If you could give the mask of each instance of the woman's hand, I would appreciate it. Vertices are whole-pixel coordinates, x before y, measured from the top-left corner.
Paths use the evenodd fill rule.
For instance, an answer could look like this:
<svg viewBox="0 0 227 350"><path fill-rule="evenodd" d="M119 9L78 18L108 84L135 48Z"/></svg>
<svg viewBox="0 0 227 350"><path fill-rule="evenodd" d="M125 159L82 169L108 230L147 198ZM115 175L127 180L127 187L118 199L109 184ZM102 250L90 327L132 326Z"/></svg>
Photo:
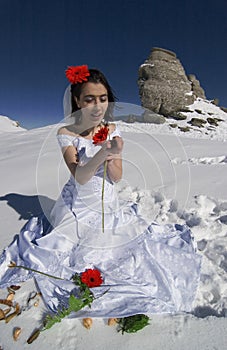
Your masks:
<svg viewBox="0 0 227 350"><path fill-rule="evenodd" d="M107 168L108 173L111 180L115 182L119 181L122 175L122 166L121 153L123 146L123 140L119 137L115 137L112 141L109 140L103 143L101 148L89 162L82 166L79 165L78 160L78 156L77 151L74 146L68 146L63 150L64 158L69 169L73 176L75 177L76 181L82 185L88 182L96 172L99 166L106 160L108 161Z"/></svg>
<svg viewBox="0 0 227 350"><path fill-rule="evenodd" d="M107 166L107 170L109 178L114 182L119 182L122 176L122 160L121 155L123 148L123 141L121 137L118 136L114 138L110 141L109 139L102 147L103 150L104 148L106 155L107 153L106 160L108 161Z"/></svg>
<svg viewBox="0 0 227 350"><path fill-rule="evenodd" d="M123 149L123 141L121 137L117 136L118 137L114 137L111 141L109 140L104 143L102 147L105 151L107 154L107 158L105 159L109 160L116 157L113 156L121 153Z"/></svg>

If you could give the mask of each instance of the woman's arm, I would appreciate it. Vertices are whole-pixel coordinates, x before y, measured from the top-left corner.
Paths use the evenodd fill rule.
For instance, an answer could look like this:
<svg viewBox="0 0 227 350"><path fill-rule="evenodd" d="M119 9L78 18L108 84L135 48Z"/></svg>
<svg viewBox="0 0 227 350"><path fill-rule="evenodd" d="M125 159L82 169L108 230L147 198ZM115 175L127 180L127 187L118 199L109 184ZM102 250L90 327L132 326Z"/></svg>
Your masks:
<svg viewBox="0 0 227 350"><path fill-rule="evenodd" d="M123 141L121 137L117 136L112 139L111 141L109 140L103 143L102 147L94 156L89 162L84 165L80 165L79 162L77 149L72 145L67 146L62 148L63 157L71 173L78 183L83 184L87 183L95 174L99 166L107 159L107 170L109 178L114 182L118 182L122 176L122 163L121 154L123 146ZM65 129L61 128L58 133L59 134L65 133ZM109 126L113 131L115 127L113 124Z"/></svg>
<svg viewBox="0 0 227 350"><path fill-rule="evenodd" d="M62 150L65 161L72 175L75 177L76 181L82 185L88 182L95 174L99 166L107 159L107 170L109 178L114 182L120 181L122 174L122 161L120 152L121 152L123 146L123 142L120 137L116 137L113 141L108 141L102 145L102 148L96 153L92 159L88 161L85 165L79 165L79 161L77 151L74 146L63 147Z"/></svg>
<svg viewBox="0 0 227 350"><path fill-rule="evenodd" d="M106 147L102 148L96 153L92 159L88 161L89 162L84 165L80 166L77 151L75 147L73 146L67 146L69 147L64 147L62 150L64 158L65 161L71 173L74 177L78 183L82 185L88 182L95 174L98 168L105 160L108 154L107 148Z"/></svg>

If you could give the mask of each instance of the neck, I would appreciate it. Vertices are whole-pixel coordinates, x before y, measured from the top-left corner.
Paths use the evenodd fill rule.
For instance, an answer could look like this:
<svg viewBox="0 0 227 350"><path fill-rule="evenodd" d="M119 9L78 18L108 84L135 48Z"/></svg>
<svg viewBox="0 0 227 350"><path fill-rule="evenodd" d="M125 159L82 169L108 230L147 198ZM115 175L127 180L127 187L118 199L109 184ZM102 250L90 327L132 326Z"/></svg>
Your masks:
<svg viewBox="0 0 227 350"><path fill-rule="evenodd" d="M93 127L88 129L87 129L80 132L79 134L82 136L88 136L90 134L94 134L95 127Z"/></svg>
<svg viewBox="0 0 227 350"><path fill-rule="evenodd" d="M93 136L99 127L100 127L104 124L101 122L99 124L91 127L86 126L82 124L78 125L75 125L76 133L77 133L82 136L84 137L89 135Z"/></svg>

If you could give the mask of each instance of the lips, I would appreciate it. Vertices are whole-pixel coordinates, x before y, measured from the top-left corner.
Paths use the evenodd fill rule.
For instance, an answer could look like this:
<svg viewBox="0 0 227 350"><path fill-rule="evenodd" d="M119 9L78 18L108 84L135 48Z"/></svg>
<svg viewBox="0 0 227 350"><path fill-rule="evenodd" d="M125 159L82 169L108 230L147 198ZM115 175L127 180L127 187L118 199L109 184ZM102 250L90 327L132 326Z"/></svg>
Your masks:
<svg viewBox="0 0 227 350"><path fill-rule="evenodd" d="M103 114L102 113L100 114L91 114L92 118L93 118L97 119L102 118Z"/></svg>

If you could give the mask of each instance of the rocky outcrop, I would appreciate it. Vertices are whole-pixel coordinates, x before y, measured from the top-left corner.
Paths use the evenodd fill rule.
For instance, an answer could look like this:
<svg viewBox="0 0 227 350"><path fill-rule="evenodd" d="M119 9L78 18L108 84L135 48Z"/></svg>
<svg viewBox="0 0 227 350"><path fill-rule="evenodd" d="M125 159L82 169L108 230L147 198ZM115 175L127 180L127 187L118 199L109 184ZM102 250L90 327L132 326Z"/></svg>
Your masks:
<svg viewBox="0 0 227 350"><path fill-rule="evenodd" d="M147 123L157 124L161 124L165 123L165 117L161 115L160 115L148 110L147 110L143 113L142 118L142 122Z"/></svg>
<svg viewBox="0 0 227 350"><path fill-rule="evenodd" d="M200 82L199 81L194 74L190 74L189 73L188 78L191 83L191 88L194 96L197 97L201 98L206 99L205 93L203 89L200 85Z"/></svg>
<svg viewBox="0 0 227 350"><path fill-rule="evenodd" d="M159 48L153 48L149 58L139 67L139 76L138 80L139 92L142 106L156 113L166 116L170 116L174 113L185 110L186 106L192 104L197 97L205 98L204 90L201 87L199 82L194 75L187 76L181 63L174 52Z"/></svg>

